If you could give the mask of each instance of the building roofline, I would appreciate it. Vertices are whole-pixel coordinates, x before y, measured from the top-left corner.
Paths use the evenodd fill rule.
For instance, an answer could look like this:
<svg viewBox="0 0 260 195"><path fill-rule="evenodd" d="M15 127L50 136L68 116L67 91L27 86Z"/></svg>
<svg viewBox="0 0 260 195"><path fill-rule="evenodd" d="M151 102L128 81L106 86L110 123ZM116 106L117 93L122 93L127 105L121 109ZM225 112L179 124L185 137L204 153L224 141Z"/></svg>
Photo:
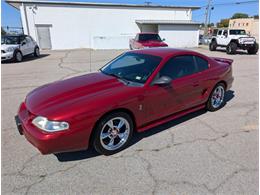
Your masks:
<svg viewBox="0 0 260 195"><path fill-rule="evenodd" d="M150 8L159 9L157 8L166 9L189 9L196 10L201 8L197 6L181 6L161 5L157 5L149 4L151 5L133 4L128 4L108 3L104 3L84 2L74 2L54 1L47 1L42 0L38 1L34 0L5 0L5 2L18 9L19 9L19 4L37 4L56 5L62 5L81 6L89 6L108 7L113 7L132 8Z"/></svg>
<svg viewBox="0 0 260 195"><path fill-rule="evenodd" d="M183 20L136 20L134 21L138 24L167 24L176 25L180 24L187 25L201 25L201 23L188 20L189 21Z"/></svg>

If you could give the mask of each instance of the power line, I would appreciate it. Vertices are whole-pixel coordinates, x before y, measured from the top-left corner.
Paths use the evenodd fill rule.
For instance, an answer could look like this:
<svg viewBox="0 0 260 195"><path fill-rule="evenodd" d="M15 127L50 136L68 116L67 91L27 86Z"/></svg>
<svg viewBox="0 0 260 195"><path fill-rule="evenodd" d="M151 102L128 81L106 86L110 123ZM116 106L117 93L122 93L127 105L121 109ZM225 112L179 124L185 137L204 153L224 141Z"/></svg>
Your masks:
<svg viewBox="0 0 260 195"><path fill-rule="evenodd" d="M248 4L254 3L258 3L260 2L256 0L253 0L249 1L240 1L236 2L224 3L212 4L212 6L220 6L229 5L233 5ZM201 8L207 8L208 5L204 5L206 6L201 6Z"/></svg>

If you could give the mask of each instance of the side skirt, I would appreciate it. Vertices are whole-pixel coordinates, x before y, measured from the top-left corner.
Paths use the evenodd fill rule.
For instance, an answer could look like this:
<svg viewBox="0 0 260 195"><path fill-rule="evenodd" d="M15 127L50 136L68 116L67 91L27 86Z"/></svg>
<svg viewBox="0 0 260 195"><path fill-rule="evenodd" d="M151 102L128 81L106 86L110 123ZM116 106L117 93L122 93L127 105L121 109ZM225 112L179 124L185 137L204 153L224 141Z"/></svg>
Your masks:
<svg viewBox="0 0 260 195"><path fill-rule="evenodd" d="M148 130L152 128L160 125L175 119L179 118L188 114L202 109L205 108L205 104L201 105L200 105L187 110L182 111L177 113L161 119L154 121L143 127L137 129L137 132L142 132Z"/></svg>

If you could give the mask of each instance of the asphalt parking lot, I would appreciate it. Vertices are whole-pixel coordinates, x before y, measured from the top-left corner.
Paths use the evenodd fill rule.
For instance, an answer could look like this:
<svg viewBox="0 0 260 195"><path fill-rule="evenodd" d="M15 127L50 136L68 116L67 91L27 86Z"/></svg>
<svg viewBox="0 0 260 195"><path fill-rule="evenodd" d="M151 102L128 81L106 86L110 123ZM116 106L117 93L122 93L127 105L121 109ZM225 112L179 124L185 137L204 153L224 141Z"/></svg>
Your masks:
<svg viewBox="0 0 260 195"><path fill-rule="evenodd" d="M233 74L235 78L232 89L227 94L225 107L214 113L200 111L152 129L148 132L137 135L129 148L112 156L106 156L98 155L92 150L54 155L41 155L24 137L19 135L15 125L14 118L19 105L27 93L37 87L50 82L94 71L122 52L121 50L91 51L86 49L59 51L45 51L39 60L31 57L20 63L2 63L2 194L141 194L199 194L258 194L258 86L258 55L248 55L242 52L236 55L227 55L224 51L209 52L206 47L193 49L207 55L234 59L233 68Z"/></svg>

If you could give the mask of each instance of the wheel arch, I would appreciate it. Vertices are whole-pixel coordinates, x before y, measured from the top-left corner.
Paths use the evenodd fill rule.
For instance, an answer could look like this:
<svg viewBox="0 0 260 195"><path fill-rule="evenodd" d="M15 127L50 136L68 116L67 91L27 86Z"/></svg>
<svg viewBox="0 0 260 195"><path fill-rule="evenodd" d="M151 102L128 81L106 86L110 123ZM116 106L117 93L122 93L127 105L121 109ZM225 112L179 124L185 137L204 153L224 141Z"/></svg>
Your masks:
<svg viewBox="0 0 260 195"><path fill-rule="evenodd" d="M16 48L13 53L14 56L17 52L19 52L23 55L22 51L18 48Z"/></svg>
<svg viewBox="0 0 260 195"><path fill-rule="evenodd" d="M212 38L211 41L212 43L214 40L217 44L217 42L216 38Z"/></svg>
<svg viewBox="0 0 260 195"><path fill-rule="evenodd" d="M134 115L132 111L126 108L118 108L111 110L105 113L100 117L99 118L95 123L92 129L89 140L89 147L92 147L93 145L95 129L100 121L105 117L112 113L119 112L123 112L129 115L131 118L133 122L134 128L134 132L138 132L136 130L136 120Z"/></svg>
<svg viewBox="0 0 260 195"><path fill-rule="evenodd" d="M236 39L231 39L229 43L234 43L238 44L238 40Z"/></svg>
<svg viewBox="0 0 260 195"><path fill-rule="evenodd" d="M217 85L221 83L224 84L225 88L226 91L227 87L227 82L224 80L220 80L222 81L217 82L213 88L214 89Z"/></svg>

